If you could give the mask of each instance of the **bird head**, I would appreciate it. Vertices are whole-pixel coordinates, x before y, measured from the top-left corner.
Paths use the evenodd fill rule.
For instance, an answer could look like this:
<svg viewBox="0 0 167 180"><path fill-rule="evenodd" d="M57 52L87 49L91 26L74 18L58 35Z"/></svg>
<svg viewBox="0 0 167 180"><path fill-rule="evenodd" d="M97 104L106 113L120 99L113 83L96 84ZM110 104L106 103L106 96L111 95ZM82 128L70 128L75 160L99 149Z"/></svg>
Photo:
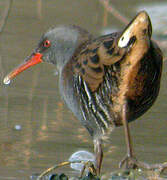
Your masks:
<svg viewBox="0 0 167 180"><path fill-rule="evenodd" d="M38 43L37 48L34 49L32 54L25 59L22 64L21 64L8 74L4 79L4 84L9 84L11 80L23 71L27 69L32 66L33 66L42 62L46 62L51 63L56 65L59 71L60 70L61 71L63 67L66 63L72 56L79 45L82 44L87 41L91 38L91 36L88 32L81 28L77 26L71 25L67 26L61 26L53 28L49 30L44 34L43 34Z"/></svg>

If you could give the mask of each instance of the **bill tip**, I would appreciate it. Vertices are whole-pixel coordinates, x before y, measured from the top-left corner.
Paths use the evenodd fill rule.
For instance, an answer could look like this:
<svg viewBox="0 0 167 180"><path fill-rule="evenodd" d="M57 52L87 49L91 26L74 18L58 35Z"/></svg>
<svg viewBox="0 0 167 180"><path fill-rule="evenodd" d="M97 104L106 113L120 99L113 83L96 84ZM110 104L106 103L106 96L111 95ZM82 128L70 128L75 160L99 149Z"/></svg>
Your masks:
<svg viewBox="0 0 167 180"><path fill-rule="evenodd" d="M6 85L10 84L10 80L8 76L6 76L3 81L4 84Z"/></svg>

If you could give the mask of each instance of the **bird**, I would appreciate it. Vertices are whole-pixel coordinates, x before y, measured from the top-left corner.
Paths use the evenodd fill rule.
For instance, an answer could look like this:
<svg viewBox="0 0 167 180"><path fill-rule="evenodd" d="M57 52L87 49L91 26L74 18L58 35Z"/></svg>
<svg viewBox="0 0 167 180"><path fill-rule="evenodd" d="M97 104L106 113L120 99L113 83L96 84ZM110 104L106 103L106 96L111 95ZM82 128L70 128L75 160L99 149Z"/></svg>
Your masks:
<svg viewBox="0 0 167 180"><path fill-rule="evenodd" d="M146 11L140 11L122 31L96 37L81 27L74 25L60 25L50 29L42 35L37 46L33 51L31 55L26 58L22 64L17 67L6 76L3 81L5 84L9 84L12 79L20 73L30 67L43 62L51 63L56 66L59 72L59 88L62 98L75 116L88 131L93 140L94 150L96 161L96 168L97 174L100 174L103 157L103 143L108 138L110 133L117 127L124 126L125 139L127 148L127 153L121 164L128 163L136 159L133 151L130 131L128 123L133 121L144 114L154 103L159 93L162 67L162 62L163 56L161 51L156 42L152 38L152 26L150 18Z"/></svg>

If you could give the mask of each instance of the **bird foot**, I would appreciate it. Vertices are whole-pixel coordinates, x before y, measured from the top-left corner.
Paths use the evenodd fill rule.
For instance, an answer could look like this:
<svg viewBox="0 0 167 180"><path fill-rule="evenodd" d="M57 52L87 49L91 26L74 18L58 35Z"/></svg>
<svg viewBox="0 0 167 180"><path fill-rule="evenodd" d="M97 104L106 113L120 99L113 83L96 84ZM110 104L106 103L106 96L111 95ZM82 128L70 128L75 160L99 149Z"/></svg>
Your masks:
<svg viewBox="0 0 167 180"><path fill-rule="evenodd" d="M138 168L149 170L156 171L160 174L167 169L167 162L162 163L158 164L148 164L144 162L138 161Z"/></svg>
<svg viewBox="0 0 167 180"><path fill-rule="evenodd" d="M83 177L83 175L86 169L87 168L92 175L96 176L97 174L97 173L96 169L94 165L91 161L86 161L88 162L83 162L83 166L84 165L81 171L80 177Z"/></svg>
<svg viewBox="0 0 167 180"><path fill-rule="evenodd" d="M119 168L122 168L124 165L126 168L127 169L141 169L150 171L150 170L158 172L160 174L167 169L167 162L162 163L158 164L150 164L140 161L139 161L134 157L129 156L127 155L119 164Z"/></svg>
<svg viewBox="0 0 167 180"><path fill-rule="evenodd" d="M119 168L122 168L125 164L126 169L137 169L138 167L138 162L136 158L128 155L124 157L122 161L121 159L121 162L119 164Z"/></svg>

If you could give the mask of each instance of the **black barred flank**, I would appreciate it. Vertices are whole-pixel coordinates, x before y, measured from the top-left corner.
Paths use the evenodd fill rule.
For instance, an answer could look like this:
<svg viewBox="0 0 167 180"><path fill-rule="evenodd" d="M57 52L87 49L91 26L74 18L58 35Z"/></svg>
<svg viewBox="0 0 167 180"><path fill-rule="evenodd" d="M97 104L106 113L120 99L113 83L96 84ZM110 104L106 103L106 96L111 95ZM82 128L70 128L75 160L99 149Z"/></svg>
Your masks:
<svg viewBox="0 0 167 180"><path fill-rule="evenodd" d="M82 77L78 76L77 81L75 84L75 85L77 88L78 94L80 94L79 99L80 97L81 102L81 106L83 113L84 117L86 118L85 121L86 121L88 125L89 123L94 124L95 127L103 133L106 131L109 126L109 119L110 115L109 110L106 105L101 102L103 101L98 99L100 98L97 96L97 94L92 93L87 84L85 81L83 81Z"/></svg>
<svg viewBox="0 0 167 180"><path fill-rule="evenodd" d="M104 66L104 72L105 76L104 77L103 82L99 87L97 91L93 92L92 92L87 83L83 80L81 76L77 75L75 85L77 90L77 94L79 94L78 99L79 97L81 106L81 110L85 119L84 120L85 126L89 127L92 132L96 133L97 131L102 133L103 135L110 126L114 127L116 123L115 124L114 116L116 116L112 113L111 108L113 106L113 102L111 96L112 94L116 94L118 91L119 86L118 83L118 79L114 72L116 72L119 74L120 70L120 66L119 62L116 66L116 64L109 66ZM100 68L99 72L103 69L99 67ZM88 126L91 125L90 127Z"/></svg>

